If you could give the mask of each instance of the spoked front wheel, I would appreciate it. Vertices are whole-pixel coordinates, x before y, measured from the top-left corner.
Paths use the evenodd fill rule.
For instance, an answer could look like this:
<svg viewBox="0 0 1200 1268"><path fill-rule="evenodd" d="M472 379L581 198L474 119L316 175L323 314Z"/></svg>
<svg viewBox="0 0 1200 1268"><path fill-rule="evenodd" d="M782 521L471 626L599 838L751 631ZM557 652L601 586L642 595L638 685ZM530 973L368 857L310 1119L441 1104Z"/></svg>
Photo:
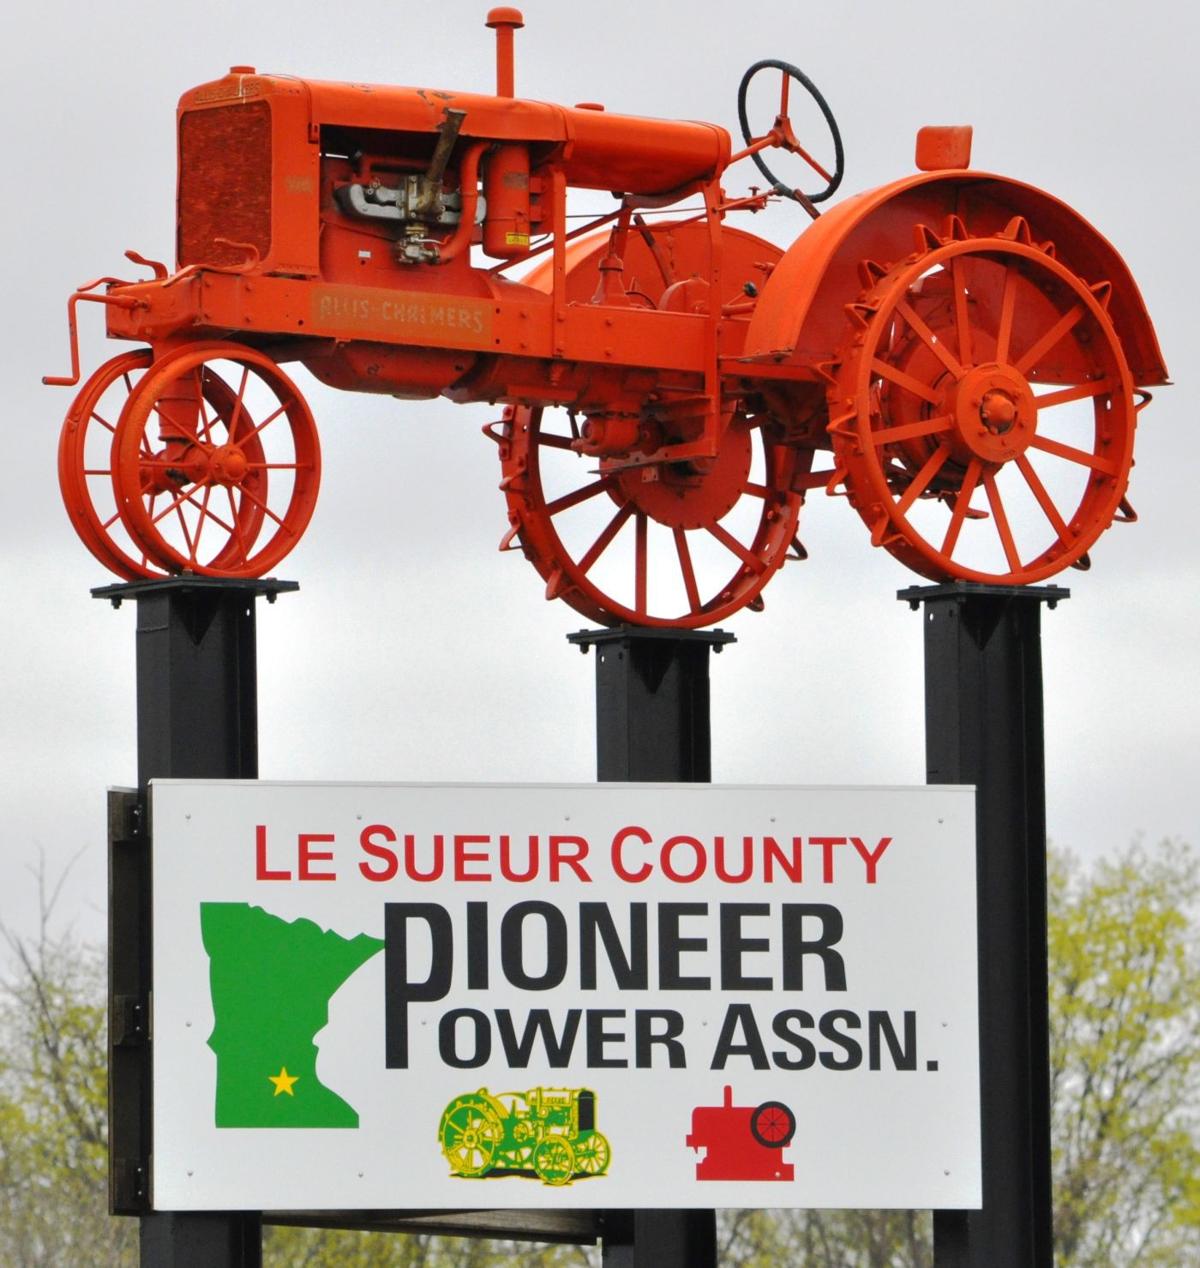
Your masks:
<svg viewBox="0 0 1200 1268"><path fill-rule="evenodd" d="M113 479L115 438L123 411L153 361L150 349L139 349L117 355L99 368L80 389L66 416L60 436L58 455L59 482L64 504L78 535L96 559L124 580L149 579L165 575L170 568L130 534L121 516ZM215 416L232 414L232 392L222 380L211 376L203 385L205 409ZM213 562L220 566L223 557L218 553Z"/></svg>
<svg viewBox="0 0 1200 1268"><path fill-rule="evenodd" d="M559 1136L548 1136L539 1141L534 1151L533 1159L535 1172L544 1183L553 1186L559 1186L571 1183L575 1172L575 1158L574 1151L569 1141Z"/></svg>
<svg viewBox="0 0 1200 1268"><path fill-rule="evenodd" d="M608 467L572 449L578 428L565 412L521 407L508 411L499 440L511 529L505 545L515 540L546 582L546 598L560 598L597 624L697 628L726 618L743 607L760 608L762 589L784 562L795 534L803 494L792 491L794 477L813 455L777 441L770 418L735 415L727 428L717 457L710 462Z"/></svg>
<svg viewBox="0 0 1200 1268"><path fill-rule="evenodd" d="M119 354L100 367L81 388L68 411L60 435L58 454L59 485L65 508L78 536L97 560L121 578L131 580L161 575L163 571L128 535L121 520L112 482L112 442L122 409L153 357L148 348Z"/></svg>
<svg viewBox="0 0 1200 1268"><path fill-rule="evenodd" d="M113 443L113 482L122 521L131 538L165 571L248 578L264 575L296 546L314 510L320 475L319 446L312 414L293 383L267 355L236 345L206 344L177 349L154 364L130 396L122 412Z"/></svg>

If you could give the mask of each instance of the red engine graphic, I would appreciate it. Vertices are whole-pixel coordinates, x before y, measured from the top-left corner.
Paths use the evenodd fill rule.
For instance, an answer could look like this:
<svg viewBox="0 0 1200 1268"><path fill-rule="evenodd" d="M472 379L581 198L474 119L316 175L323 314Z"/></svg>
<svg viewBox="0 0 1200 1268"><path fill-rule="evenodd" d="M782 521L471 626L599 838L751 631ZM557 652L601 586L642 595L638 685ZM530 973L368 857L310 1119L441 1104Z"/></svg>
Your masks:
<svg viewBox="0 0 1200 1268"><path fill-rule="evenodd" d="M789 1107L777 1101L764 1102L755 1107L734 1105L732 1087L724 1087L724 1103L720 1106L702 1106L693 1109L691 1133L686 1137L686 1144L694 1149L706 1149L705 1155L696 1165L696 1178L703 1181L740 1180L772 1181L792 1181L794 1173L793 1164L783 1161L782 1151L793 1139L797 1121Z"/></svg>

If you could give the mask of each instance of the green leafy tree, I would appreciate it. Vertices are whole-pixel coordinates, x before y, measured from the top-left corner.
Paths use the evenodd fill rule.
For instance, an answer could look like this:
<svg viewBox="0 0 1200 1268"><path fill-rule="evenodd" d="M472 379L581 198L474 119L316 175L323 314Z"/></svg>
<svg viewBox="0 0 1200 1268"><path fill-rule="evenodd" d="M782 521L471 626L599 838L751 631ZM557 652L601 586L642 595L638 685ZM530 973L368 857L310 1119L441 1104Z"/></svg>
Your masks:
<svg viewBox="0 0 1200 1268"><path fill-rule="evenodd" d="M1108 1268L1124 1264L1177 1266L1200 1262L1200 1137L1196 1112L1200 1090L1200 962L1196 950L1196 915L1200 878L1195 855L1181 844L1167 843L1152 851L1139 845L1085 873L1061 855L1052 859L1049 940L1051 966L1052 1133L1055 1182L1055 1248L1060 1268Z"/></svg>
<svg viewBox="0 0 1200 1268"><path fill-rule="evenodd" d="M816 1268L929 1268L932 1264L932 1220L929 1212L905 1211L840 1211L760 1210L720 1212L720 1264L743 1268L773 1268L785 1264Z"/></svg>
<svg viewBox="0 0 1200 1268"><path fill-rule="evenodd" d="M136 1264L136 1226L107 1216L106 1058L103 955L68 934L52 935L51 926L62 883L48 892L44 871L38 871L40 926L32 938L1 931L12 962L10 974L0 978L0 1263L28 1268L58 1268L79 1263L120 1268Z"/></svg>

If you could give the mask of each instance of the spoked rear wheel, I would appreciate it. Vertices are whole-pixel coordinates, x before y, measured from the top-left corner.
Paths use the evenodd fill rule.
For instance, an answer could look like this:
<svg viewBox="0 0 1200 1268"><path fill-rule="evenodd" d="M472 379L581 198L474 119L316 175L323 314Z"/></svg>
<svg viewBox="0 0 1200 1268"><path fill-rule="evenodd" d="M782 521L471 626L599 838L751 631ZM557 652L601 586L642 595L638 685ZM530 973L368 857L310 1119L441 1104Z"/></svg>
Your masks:
<svg viewBox="0 0 1200 1268"><path fill-rule="evenodd" d="M601 624L694 628L714 623L746 606L761 607L760 591L783 563L795 533L802 495L791 490L795 473L813 454L777 442L770 419L736 415L729 425L717 457L706 467L685 463L609 470L571 448L575 424L562 413L521 407L507 412L500 442L504 485L512 529L506 542L519 536L521 548L547 583L546 598L562 598L584 616Z"/></svg>
<svg viewBox="0 0 1200 1268"><path fill-rule="evenodd" d="M861 321L849 332L829 402L832 447L852 502L871 530L872 540L927 578L1005 584L1035 583L1070 565L1087 567L1087 550L1122 508L1132 457L1135 412L1131 374L1106 309L1108 283L1088 283L1056 258L1051 243L1034 244L1025 221L1017 220L1002 234L984 238L927 236L928 248L887 271L876 269L876 283L853 308Z"/></svg>
<svg viewBox="0 0 1200 1268"><path fill-rule="evenodd" d="M492 1167L503 1135L501 1122L494 1109L481 1096L469 1095L455 1099L444 1112L439 1128L439 1137L443 1154L455 1174L468 1177L480 1176Z"/></svg>
<svg viewBox="0 0 1200 1268"><path fill-rule="evenodd" d="M298 543L314 509L320 474L319 446L312 415L293 383L268 356L237 345L208 344L178 349L152 366L124 406L114 441L113 478L122 520L130 536L164 570L232 577L258 577L270 570Z"/></svg>

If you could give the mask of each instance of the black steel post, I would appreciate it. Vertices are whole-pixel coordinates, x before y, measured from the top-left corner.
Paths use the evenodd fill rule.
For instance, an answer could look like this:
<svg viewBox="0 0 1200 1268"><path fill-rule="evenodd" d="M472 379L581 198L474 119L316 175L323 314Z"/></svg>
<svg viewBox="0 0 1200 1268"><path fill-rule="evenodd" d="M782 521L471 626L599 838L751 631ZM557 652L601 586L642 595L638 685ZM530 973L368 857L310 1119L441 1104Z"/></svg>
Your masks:
<svg viewBox="0 0 1200 1268"><path fill-rule="evenodd" d="M906 589L898 596L923 611L927 783L976 785L977 833L976 841L983 1207L979 1210L934 1212L934 1260L937 1268L1052 1268L1046 893L1045 787L1040 617L1043 602L1052 608L1070 592L1056 587L994 587L963 583Z"/></svg>
<svg viewBox="0 0 1200 1268"><path fill-rule="evenodd" d="M151 1118L151 1047L146 1020L151 983L151 884L146 787L153 778L255 778L257 774L257 726L255 600L298 588L294 582L178 578L105 587L92 592L118 606L126 599L137 602L137 715L138 797L113 797L110 810L110 1104L111 1108L110 1165L113 1212L141 1215L140 1261L144 1268L258 1268L261 1263L261 1214L251 1212L152 1212L147 1173L154 1142Z"/></svg>
<svg viewBox="0 0 1200 1268"><path fill-rule="evenodd" d="M709 650L719 651L735 637L723 631L681 631L619 627L609 630L581 632L568 638L582 649L596 648L597 778L599 782L708 782L711 778ZM605 1212L601 1225L604 1268L717 1268L715 1210L647 1210Z"/></svg>

